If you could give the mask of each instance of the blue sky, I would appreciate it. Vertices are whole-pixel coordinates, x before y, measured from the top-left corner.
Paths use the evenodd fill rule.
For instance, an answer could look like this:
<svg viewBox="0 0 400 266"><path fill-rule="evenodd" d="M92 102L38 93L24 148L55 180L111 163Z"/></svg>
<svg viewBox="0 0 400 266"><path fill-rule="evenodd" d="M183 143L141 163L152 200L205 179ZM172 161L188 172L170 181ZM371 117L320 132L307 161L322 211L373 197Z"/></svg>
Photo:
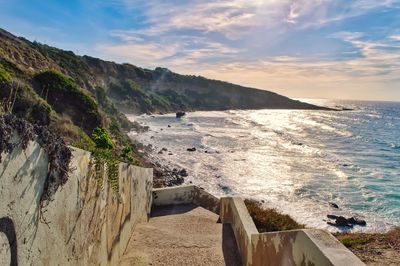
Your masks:
<svg viewBox="0 0 400 266"><path fill-rule="evenodd" d="M127 62L143 67L151 68L162 66L183 74L194 74L274 91L293 97L393 100L400 100L400 0L361 0L357 1L341 0L252 0L211 1L205 0L176 0L172 1L114 0L107 1L93 0L0 0L0 27L24 37L72 51L118 62Z"/></svg>

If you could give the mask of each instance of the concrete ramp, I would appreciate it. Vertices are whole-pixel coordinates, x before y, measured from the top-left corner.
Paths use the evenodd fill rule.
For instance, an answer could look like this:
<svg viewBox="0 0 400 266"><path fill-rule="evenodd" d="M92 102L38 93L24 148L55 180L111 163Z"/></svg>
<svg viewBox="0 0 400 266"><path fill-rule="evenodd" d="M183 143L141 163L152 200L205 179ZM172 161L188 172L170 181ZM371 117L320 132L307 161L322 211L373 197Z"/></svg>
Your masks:
<svg viewBox="0 0 400 266"><path fill-rule="evenodd" d="M202 207L192 204L183 204L179 205L159 206L153 209L149 222L140 224L136 227L125 252L121 259L121 265L194 265L242 265L240 257L233 232L229 224L220 224L218 215Z"/></svg>

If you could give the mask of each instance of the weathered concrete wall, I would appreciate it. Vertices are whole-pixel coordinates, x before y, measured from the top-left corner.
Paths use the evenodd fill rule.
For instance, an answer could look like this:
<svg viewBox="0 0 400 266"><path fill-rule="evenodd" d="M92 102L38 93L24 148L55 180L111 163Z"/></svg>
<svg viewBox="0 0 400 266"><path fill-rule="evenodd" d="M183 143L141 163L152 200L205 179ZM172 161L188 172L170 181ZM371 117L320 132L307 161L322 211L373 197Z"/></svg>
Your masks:
<svg viewBox="0 0 400 266"><path fill-rule="evenodd" d="M219 215L220 209L220 203L218 198L214 196L202 189L196 186L192 185L188 185L186 186L182 186L172 187L153 189L153 203L155 206L170 205L185 204L192 203L202 207L215 213Z"/></svg>
<svg viewBox="0 0 400 266"><path fill-rule="evenodd" d="M125 249L128 241L136 224L147 220L151 208L152 174L152 169L146 169L121 163L119 167L119 182L120 192L118 196L108 185L105 175L101 183L94 177L90 165L90 153L74 148L71 166L72 171L66 184L54 194L54 199L45 208L40 208L40 197L47 174L47 155L36 142L31 142L25 152L17 148L10 154L2 154L3 160L0 166L0 265L43 265L116 265Z"/></svg>
<svg viewBox="0 0 400 266"><path fill-rule="evenodd" d="M329 233L321 230L313 229L307 229L303 230L297 230L267 233L252 235L252 255L253 265L268 265L272 266L277 265L364 265L361 261Z"/></svg>
<svg viewBox="0 0 400 266"><path fill-rule="evenodd" d="M243 265L253 265L252 259L251 242L251 236L259 233L251 217L248 212L247 208L241 198L233 197L227 197L225 198L221 198L221 212L220 216L223 223L227 223L231 224L242 259Z"/></svg>
<svg viewBox="0 0 400 266"><path fill-rule="evenodd" d="M244 265L264 266L287 265L364 265L354 254L347 249L329 233L322 230L311 229L286 231L266 233L259 234L252 220L242 199L238 198L227 197L220 199L221 205L221 212L220 216L222 222L231 224Z"/></svg>

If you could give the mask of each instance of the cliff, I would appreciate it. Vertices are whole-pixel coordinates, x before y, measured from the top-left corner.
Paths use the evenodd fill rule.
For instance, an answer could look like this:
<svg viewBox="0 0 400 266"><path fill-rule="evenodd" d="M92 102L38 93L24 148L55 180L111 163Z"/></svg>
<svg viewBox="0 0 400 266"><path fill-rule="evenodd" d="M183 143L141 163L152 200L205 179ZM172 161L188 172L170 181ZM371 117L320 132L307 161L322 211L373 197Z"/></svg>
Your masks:
<svg viewBox="0 0 400 266"><path fill-rule="evenodd" d="M209 110L242 109L278 108L287 109L321 109L319 107L293 100L269 91L248 88L222 81L207 79L199 76L181 75L164 68L157 68L153 70L144 69L130 64L118 64L87 56L77 56L72 52L59 49L35 42L31 42L23 38L19 38L3 30L0 30L0 63L5 70L22 74L33 74L44 69L55 69L73 78L78 85L95 95L98 90L104 90L108 98L122 105L126 111L135 113L152 112L169 112L179 110Z"/></svg>

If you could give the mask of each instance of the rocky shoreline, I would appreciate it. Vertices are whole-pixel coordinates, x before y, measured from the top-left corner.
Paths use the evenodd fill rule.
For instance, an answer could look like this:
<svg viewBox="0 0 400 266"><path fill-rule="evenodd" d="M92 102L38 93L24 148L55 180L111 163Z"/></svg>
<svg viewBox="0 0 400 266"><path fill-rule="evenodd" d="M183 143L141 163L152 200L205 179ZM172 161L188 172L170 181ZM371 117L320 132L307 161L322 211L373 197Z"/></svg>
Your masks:
<svg viewBox="0 0 400 266"><path fill-rule="evenodd" d="M153 168L153 187L156 188L165 187L176 186L180 185L184 183L185 179L189 174L185 168L171 168L170 166L161 164L159 160L149 155L154 152L152 145L145 145L136 141L135 140L135 145L140 156L141 156L140 161L142 165L146 167ZM166 148L162 148L157 154L166 153L170 152Z"/></svg>

